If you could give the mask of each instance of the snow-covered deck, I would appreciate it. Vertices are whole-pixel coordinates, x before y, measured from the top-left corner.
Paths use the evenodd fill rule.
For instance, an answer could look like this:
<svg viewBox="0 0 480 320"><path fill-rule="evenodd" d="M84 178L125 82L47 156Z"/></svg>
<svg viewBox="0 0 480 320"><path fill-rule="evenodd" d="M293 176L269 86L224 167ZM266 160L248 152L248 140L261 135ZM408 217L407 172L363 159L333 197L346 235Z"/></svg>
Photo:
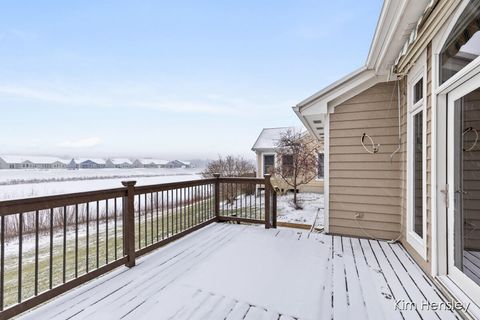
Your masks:
<svg viewBox="0 0 480 320"><path fill-rule="evenodd" d="M419 305L422 301L439 303L443 301L441 294L399 244L317 234L288 229L274 229L266 230L262 227L218 223L213 224L139 259L136 268L121 268L72 291L24 315L24 319L334 319L454 319L456 315L449 311L428 311ZM398 310L396 301L415 301L418 307L410 310Z"/></svg>

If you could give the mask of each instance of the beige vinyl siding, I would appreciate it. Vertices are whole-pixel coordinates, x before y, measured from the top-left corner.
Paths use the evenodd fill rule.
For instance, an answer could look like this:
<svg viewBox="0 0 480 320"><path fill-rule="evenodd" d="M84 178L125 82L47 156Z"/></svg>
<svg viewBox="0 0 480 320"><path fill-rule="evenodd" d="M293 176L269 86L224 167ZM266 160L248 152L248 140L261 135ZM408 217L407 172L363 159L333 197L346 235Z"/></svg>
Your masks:
<svg viewBox="0 0 480 320"><path fill-rule="evenodd" d="M390 155L398 146L398 118L396 88L395 82L377 84L336 107L334 113L330 114L330 138L329 170L330 180L329 215L330 233L352 235L363 237L370 236L383 239L394 239L399 236L401 220L401 159L397 154L391 162ZM381 144L379 154L368 154L359 142L364 132L372 137L376 144ZM354 219L357 212L362 216L358 219Z"/></svg>

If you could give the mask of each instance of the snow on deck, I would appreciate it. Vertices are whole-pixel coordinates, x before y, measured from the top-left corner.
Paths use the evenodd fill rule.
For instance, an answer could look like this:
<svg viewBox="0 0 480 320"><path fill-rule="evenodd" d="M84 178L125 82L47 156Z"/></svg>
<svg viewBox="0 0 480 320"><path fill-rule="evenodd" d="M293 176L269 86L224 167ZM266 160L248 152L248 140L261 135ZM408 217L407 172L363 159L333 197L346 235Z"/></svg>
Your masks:
<svg viewBox="0 0 480 320"><path fill-rule="evenodd" d="M431 311L420 308L409 310L396 310L396 301L443 302L442 296L426 276L399 244L305 232L292 229L274 229L266 230L262 227L230 224L213 224L139 259L137 266L131 269L121 268L72 291L24 315L22 319L283 319L454 319L456 315L449 311Z"/></svg>

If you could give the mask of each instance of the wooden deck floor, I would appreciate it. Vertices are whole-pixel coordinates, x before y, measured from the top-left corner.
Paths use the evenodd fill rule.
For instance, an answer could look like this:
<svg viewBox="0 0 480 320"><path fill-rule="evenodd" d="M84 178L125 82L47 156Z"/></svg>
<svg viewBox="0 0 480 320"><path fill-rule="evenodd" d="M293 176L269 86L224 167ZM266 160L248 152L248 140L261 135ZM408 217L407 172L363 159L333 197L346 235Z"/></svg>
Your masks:
<svg viewBox="0 0 480 320"><path fill-rule="evenodd" d="M290 229L274 229L266 230L261 227L227 224L213 224L152 253L140 259L138 265L133 269L121 268L72 291L22 316L25 319L252 319L453 319L460 317L450 311L433 311L424 309L418 304L422 301L439 303L443 301L442 296L421 270L411 259L401 245L361 239L314 234ZM397 301L417 302L417 308L396 309Z"/></svg>

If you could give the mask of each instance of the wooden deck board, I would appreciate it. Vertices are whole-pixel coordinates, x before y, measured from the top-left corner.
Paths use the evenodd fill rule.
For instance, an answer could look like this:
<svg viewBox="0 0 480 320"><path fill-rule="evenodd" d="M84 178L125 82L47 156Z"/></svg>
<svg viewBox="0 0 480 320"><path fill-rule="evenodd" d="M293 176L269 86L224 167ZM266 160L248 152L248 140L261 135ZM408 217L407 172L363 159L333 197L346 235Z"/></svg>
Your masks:
<svg viewBox="0 0 480 320"><path fill-rule="evenodd" d="M335 236L288 229L265 230L261 227L229 224L213 224L150 254L141 258L137 266L131 269L121 268L72 291L22 316L27 319L214 319L240 320L245 319L337 319L453 319L458 315L449 311L409 310L395 310L395 300L404 298L406 302L418 301L443 302L441 294L409 256L401 245L370 240ZM196 272L212 261L212 257L235 244L237 249L239 244L253 234L258 241L258 247L270 242L280 243L285 250L301 251L306 260L305 270L311 277L310 283L317 298L309 300L302 296L303 292L292 289L286 277L296 277L296 274L279 274L277 285L283 285L281 293L268 290L270 285L265 278L258 278L258 290L264 290L267 295L290 295L294 302L303 303L307 300L315 305L316 315L301 312L302 308L289 308L279 303L275 304L275 299L262 299L258 296L246 297L239 292L232 291L228 294L202 287L195 282L188 282L188 275ZM259 272L276 272L261 268L275 258L276 252L266 252L264 256L256 257L255 261L246 262L246 266L253 266ZM240 271L231 275L240 283L249 283ZM208 277L212 282L219 281L211 273ZM281 270L289 270L284 266L277 266ZM244 252L250 252L247 246Z"/></svg>

